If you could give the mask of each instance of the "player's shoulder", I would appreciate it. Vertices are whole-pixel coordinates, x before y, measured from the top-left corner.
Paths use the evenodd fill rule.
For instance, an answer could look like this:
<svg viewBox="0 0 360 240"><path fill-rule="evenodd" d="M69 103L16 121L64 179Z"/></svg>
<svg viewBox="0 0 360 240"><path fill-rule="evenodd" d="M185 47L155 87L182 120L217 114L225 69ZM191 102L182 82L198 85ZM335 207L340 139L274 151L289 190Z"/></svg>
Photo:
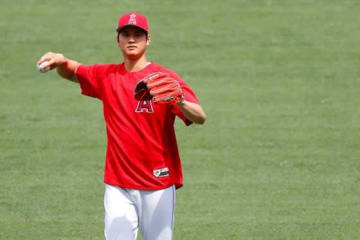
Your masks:
<svg viewBox="0 0 360 240"><path fill-rule="evenodd" d="M97 64L86 65L82 65L82 67L88 68L90 70L94 72L99 75L105 75L110 74L114 72L123 71L124 68L123 63L117 64L95 63Z"/></svg>
<svg viewBox="0 0 360 240"><path fill-rule="evenodd" d="M105 64L101 63L99 64L94 64L93 66L101 70L110 71L114 71L119 70L123 68L123 63L117 64Z"/></svg>

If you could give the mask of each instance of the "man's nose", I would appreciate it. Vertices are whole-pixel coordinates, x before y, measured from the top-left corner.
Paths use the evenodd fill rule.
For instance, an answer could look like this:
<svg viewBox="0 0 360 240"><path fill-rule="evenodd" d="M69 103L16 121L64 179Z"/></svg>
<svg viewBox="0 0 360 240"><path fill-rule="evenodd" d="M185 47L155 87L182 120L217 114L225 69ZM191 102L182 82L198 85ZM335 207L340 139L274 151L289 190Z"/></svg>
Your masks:
<svg viewBox="0 0 360 240"><path fill-rule="evenodd" d="M135 36L134 35L130 35L129 38L129 42L135 42Z"/></svg>

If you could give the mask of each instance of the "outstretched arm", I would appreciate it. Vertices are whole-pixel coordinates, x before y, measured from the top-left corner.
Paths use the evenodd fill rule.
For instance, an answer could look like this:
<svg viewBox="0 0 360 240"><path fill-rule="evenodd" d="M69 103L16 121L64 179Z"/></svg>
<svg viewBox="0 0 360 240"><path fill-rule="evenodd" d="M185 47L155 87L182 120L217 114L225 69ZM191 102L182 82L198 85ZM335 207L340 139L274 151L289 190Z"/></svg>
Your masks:
<svg viewBox="0 0 360 240"><path fill-rule="evenodd" d="M180 108L186 117L188 119L197 124L202 124L204 123L206 119L206 115L204 111L201 106L201 105L184 100L184 101L177 103L177 104Z"/></svg>
<svg viewBox="0 0 360 240"><path fill-rule="evenodd" d="M55 67L57 71L60 76L66 79L74 82L78 82L78 80L75 73L80 64L79 62L66 58L63 54L57 53L49 52L45 54L44 54L37 63L39 65L45 62L47 62L47 66L51 68L49 69L54 69Z"/></svg>

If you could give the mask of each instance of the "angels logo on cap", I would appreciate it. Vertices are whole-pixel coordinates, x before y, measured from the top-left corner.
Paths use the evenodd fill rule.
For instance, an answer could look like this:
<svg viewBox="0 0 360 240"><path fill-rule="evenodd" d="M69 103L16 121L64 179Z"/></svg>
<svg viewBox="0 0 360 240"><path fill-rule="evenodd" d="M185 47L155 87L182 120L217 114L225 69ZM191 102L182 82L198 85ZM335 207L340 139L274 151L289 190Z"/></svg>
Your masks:
<svg viewBox="0 0 360 240"><path fill-rule="evenodd" d="M136 25L136 14L131 14L129 20L128 24L132 25Z"/></svg>
<svg viewBox="0 0 360 240"><path fill-rule="evenodd" d="M117 32L120 32L124 27L129 26L134 26L138 27L142 29L147 33L149 32L148 22L146 16L136 12L130 12L119 17L118 24Z"/></svg>

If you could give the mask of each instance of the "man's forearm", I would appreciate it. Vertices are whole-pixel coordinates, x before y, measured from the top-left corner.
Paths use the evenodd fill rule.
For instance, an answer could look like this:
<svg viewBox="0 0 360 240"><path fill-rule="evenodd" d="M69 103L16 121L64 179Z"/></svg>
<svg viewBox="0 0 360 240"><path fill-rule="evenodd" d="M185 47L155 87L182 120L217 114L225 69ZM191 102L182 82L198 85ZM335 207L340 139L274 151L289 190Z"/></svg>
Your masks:
<svg viewBox="0 0 360 240"><path fill-rule="evenodd" d="M206 119L206 115L204 111L200 105L198 104L186 101L185 101L176 104L180 107L180 108L186 117L188 119L197 124L202 124L204 123Z"/></svg>
<svg viewBox="0 0 360 240"><path fill-rule="evenodd" d="M67 59L66 60L63 64L60 65L56 68L59 75L64 78L74 82L78 82L78 80L76 76L76 71L80 64L80 63L77 62L73 60Z"/></svg>

